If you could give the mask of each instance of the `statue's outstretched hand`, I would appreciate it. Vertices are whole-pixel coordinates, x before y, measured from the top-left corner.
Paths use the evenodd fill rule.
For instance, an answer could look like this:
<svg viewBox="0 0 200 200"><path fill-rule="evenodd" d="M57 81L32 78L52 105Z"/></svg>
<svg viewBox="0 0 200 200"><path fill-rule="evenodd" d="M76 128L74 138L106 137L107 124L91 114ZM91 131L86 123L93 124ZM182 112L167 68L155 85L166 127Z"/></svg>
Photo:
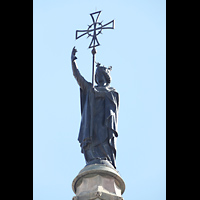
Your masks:
<svg viewBox="0 0 200 200"><path fill-rule="evenodd" d="M78 58L75 56L75 55L77 51L77 48L76 50L75 45L72 50L71 56L71 60L74 61L76 59Z"/></svg>

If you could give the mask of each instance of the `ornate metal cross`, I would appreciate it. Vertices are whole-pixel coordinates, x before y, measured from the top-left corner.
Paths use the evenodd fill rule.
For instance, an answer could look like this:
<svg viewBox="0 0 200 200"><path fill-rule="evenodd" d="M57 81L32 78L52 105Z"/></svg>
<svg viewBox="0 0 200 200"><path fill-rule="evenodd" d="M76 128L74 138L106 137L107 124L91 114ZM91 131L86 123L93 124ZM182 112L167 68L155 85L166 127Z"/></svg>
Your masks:
<svg viewBox="0 0 200 200"><path fill-rule="evenodd" d="M92 48L100 45L99 40L98 42L97 36L100 34L102 34L102 30L105 29L114 29L114 20L111 21L106 24L102 25L102 22L98 22L98 19L100 15L101 11L96 11L98 12L91 13L90 15L92 19L93 23L90 25L88 25L88 29L86 30L76 30L76 39L78 39L83 36L87 34L88 34L88 37L92 37L92 40L89 46L89 48ZM97 15L96 17L96 21L94 18L95 15ZM83 33L82 34L78 36L79 33ZM108 26L110 24L113 26ZM93 35L92 33L93 31Z"/></svg>
<svg viewBox="0 0 200 200"><path fill-rule="evenodd" d="M100 16L101 11L96 11L98 12L91 13L90 15L92 18L93 23L90 25L88 25L88 29L86 30L76 30L76 39L78 39L83 36L87 34L88 34L88 37L92 37L92 40L89 46L89 48L94 48L92 49L93 59L92 77L92 84L94 88L94 80L95 74L94 70L95 62L95 55L97 52L95 48L96 47L100 45L99 40L98 42L97 36L101 33L102 35L102 30L105 29L114 29L114 20L111 21L106 24L102 25L102 22L98 22L99 14ZM96 21L94 18L95 14L96 16ZM110 23L112 26L109 27ZM80 32L80 36L79 34Z"/></svg>

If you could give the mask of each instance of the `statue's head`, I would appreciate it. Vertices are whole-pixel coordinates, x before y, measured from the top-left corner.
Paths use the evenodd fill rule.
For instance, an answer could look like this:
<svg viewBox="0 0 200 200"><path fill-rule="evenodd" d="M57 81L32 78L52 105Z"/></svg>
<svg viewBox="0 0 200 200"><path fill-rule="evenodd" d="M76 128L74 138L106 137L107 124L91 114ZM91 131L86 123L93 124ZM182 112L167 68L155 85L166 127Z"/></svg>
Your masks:
<svg viewBox="0 0 200 200"><path fill-rule="evenodd" d="M95 82L98 84L102 83L106 83L106 85L110 84L111 80L110 71L112 70L112 66L111 66L107 68L105 66L101 66L100 62L99 64L98 62L96 66L97 67L95 77Z"/></svg>

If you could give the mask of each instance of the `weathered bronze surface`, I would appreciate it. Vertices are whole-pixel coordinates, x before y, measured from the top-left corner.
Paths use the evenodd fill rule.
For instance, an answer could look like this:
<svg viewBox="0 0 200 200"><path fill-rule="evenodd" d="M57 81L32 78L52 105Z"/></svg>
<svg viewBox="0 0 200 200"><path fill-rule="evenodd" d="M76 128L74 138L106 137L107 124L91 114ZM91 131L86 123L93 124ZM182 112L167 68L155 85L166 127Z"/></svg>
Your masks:
<svg viewBox="0 0 200 200"><path fill-rule="evenodd" d="M117 91L112 87L110 87L111 79L110 72L111 68L107 68L98 64L96 69L95 80L97 84L94 88L90 82L86 81L79 71L75 59L77 58L75 55L77 51L74 46L71 57L73 74L78 83L80 87L81 103L81 112L82 116L81 123L78 140L79 140L81 148L81 152L85 155L85 159L87 164L101 163L100 160L108 160L116 169L116 162L115 164L116 154L116 137L118 136L117 127L118 116L119 102L119 95Z"/></svg>
<svg viewBox="0 0 200 200"><path fill-rule="evenodd" d="M107 68L103 66L99 63L97 63L96 67L96 74L94 71L95 57L96 51L95 47L100 45L97 39L97 35L101 33L102 29L114 29L114 20L104 25L101 23L97 22L101 11L97 11L99 12L91 13L93 24L89 26L88 30L80 31L76 31L76 39L86 34L93 37L91 42L89 48L94 48L92 49L93 61L93 66L92 83L86 81L79 71L75 60L77 59L76 54L77 51L75 47L73 49L71 55L72 68L73 74L78 83L80 87L81 103L81 122L78 140L80 142L81 150L85 157L86 163L87 165L94 164L106 164L107 166L116 168L116 137L118 137L117 126L118 119L119 99L119 95L117 91L112 87L110 87L111 79L110 72L112 67ZM106 26L111 23L113 23L113 27L108 27ZM84 32L82 35L78 36L78 32ZM98 14L95 21L93 15ZM94 79L97 84L98 85L94 86ZM97 25L101 25L98 29ZM92 25L95 28L91 29ZM93 30L93 36L91 33Z"/></svg>

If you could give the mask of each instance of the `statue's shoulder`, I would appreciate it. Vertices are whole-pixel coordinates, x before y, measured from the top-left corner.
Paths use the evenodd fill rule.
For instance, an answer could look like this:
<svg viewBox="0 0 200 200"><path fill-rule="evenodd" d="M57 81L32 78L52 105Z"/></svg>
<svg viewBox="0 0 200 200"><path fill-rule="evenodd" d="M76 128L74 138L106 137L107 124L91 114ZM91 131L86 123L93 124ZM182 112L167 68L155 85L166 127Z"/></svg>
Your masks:
<svg viewBox="0 0 200 200"><path fill-rule="evenodd" d="M85 81L85 89L86 91L91 89L93 87L91 82Z"/></svg>
<svg viewBox="0 0 200 200"><path fill-rule="evenodd" d="M118 93L116 89L113 87L108 87L108 89L111 93L112 92Z"/></svg>

